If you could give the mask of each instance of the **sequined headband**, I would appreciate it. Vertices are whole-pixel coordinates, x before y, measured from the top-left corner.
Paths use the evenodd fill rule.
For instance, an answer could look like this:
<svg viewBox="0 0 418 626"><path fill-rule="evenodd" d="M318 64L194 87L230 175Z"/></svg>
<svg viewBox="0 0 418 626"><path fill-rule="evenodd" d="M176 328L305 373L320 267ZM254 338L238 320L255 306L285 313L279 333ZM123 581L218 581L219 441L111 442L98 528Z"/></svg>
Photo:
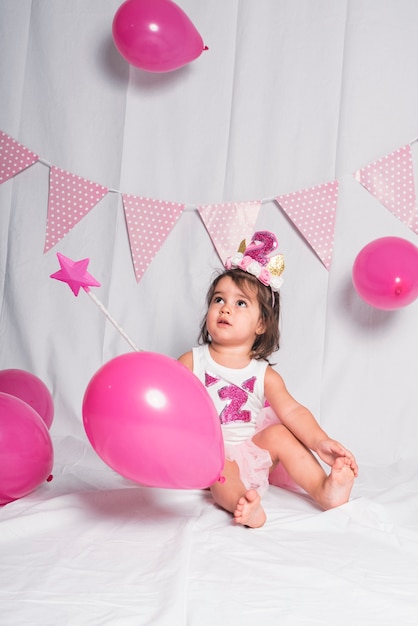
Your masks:
<svg viewBox="0 0 418 626"><path fill-rule="evenodd" d="M263 284L271 288L272 292L278 292L283 282L281 275L285 268L284 258L282 254L277 254L273 256L269 256L278 246L277 239L274 234L268 231L257 231L253 236L249 245L247 246L245 240L242 241L237 252L233 256L226 258L225 265L225 269L240 269L254 275Z"/></svg>

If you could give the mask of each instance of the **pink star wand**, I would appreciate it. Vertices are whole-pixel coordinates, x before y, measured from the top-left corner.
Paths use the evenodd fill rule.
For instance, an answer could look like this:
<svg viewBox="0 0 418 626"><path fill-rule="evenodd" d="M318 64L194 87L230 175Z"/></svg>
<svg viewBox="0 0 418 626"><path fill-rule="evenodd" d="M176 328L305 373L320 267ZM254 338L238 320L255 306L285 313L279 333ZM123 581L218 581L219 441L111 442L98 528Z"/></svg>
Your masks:
<svg viewBox="0 0 418 626"><path fill-rule="evenodd" d="M81 287L99 308L106 317L124 338L135 351L141 351L130 338L124 330L123 330L105 307L90 290L90 286L100 286L100 283L90 274L87 271L88 264L91 259L85 259L78 261L74 261L58 252L57 255L61 269L50 276L50 277L68 284L75 296L78 296Z"/></svg>

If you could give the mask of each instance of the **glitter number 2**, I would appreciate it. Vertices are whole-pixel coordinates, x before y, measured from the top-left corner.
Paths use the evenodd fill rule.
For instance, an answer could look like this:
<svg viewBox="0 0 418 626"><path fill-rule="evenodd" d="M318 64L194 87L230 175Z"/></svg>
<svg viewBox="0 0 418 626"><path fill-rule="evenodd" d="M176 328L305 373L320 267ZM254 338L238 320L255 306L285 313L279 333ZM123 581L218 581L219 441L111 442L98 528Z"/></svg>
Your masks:
<svg viewBox="0 0 418 626"><path fill-rule="evenodd" d="M255 233L251 242L245 250L245 255L249 256L264 266L268 263L269 260L268 255L277 248L278 244L274 235L267 231L259 231Z"/></svg>
<svg viewBox="0 0 418 626"><path fill-rule="evenodd" d="M220 420L221 424L226 424L235 421L241 421L246 422L250 421L251 417L250 411L246 410L241 410L247 400L248 395L245 391L238 387L232 385L221 388L218 392L220 398L224 400L228 399L232 401L225 406L220 415Z"/></svg>
<svg viewBox="0 0 418 626"><path fill-rule="evenodd" d="M256 380L256 377L252 377L243 383L242 388L234 385L222 387L218 392L219 397L223 400L230 400L232 401L225 406L220 415L220 420L221 424L225 424L237 421L249 422L251 419L251 412L248 410L242 410L242 408L247 401L248 397L247 390L253 393Z"/></svg>

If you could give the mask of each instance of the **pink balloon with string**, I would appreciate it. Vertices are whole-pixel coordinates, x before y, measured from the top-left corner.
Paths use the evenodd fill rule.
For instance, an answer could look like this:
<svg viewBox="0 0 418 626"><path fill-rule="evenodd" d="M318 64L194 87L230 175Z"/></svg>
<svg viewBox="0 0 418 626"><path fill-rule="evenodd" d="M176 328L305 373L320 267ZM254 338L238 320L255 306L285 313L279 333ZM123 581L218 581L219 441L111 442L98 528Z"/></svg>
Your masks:
<svg viewBox="0 0 418 626"><path fill-rule="evenodd" d="M196 59L205 48L202 38L192 22L181 8L170 0L126 0L119 8L114 17L112 28L113 40L119 52L131 65L150 72L168 72L179 68Z"/></svg>
<svg viewBox="0 0 418 626"><path fill-rule="evenodd" d="M149 352L133 352L116 357L102 366L90 380L84 395L82 412L85 430L92 446L105 463L123 476L146 486L181 489L199 489L208 487L220 478L224 463L224 447L219 418L214 405L205 388L195 375L179 362L165 355Z"/></svg>
<svg viewBox="0 0 418 626"><path fill-rule="evenodd" d="M418 248L411 242L402 238L389 236L374 240L368 244L360 251L355 260L352 271L352 277L355 288L363 300L372 306L384 310L394 310L406 306L418 298Z"/></svg>
<svg viewBox="0 0 418 626"><path fill-rule="evenodd" d="M6 393L14 396L22 400L28 404L38 413L49 429L52 425L54 413L54 407L52 395L46 385L40 378L29 372L21 369L7 369L0 371L0 392Z"/></svg>
<svg viewBox="0 0 418 626"><path fill-rule="evenodd" d="M0 392L0 505L6 504L29 494L43 483L51 478L51 472L53 465L53 448L49 432L46 425L38 413L28 404L22 400L12 395Z"/></svg>

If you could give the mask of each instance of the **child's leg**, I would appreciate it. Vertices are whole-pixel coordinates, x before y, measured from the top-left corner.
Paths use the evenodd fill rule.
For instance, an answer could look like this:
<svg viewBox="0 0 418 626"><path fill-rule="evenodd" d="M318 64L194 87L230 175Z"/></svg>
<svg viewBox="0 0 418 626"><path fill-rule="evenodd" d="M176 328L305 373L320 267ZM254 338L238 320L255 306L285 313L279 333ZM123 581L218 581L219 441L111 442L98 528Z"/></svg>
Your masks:
<svg viewBox="0 0 418 626"><path fill-rule="evenodd" d="M309 494L322 508L327 509L338 506L348 501L354 479L354 474L350 467L348 459L338 458L331 469L331 473L327 475L322 467L312 453L283 425L277 424L266 428L255 435L252 440L256 445L269 451L274 464L280 461L293 480Z"/></svg>
<svg viewBox="0 0 418 626"><path fill-rule="evenodd" d="M223 471L223 475L225 479L224 483L217 482L211 486L211 492L214 499L217 504L224 509L232 513L236 522L248 526L255 528L264 525L266 518L265 513L262 507L259 494L253 489L247 490L240 478L239 469L236 462L226 460Z"/></svg>

